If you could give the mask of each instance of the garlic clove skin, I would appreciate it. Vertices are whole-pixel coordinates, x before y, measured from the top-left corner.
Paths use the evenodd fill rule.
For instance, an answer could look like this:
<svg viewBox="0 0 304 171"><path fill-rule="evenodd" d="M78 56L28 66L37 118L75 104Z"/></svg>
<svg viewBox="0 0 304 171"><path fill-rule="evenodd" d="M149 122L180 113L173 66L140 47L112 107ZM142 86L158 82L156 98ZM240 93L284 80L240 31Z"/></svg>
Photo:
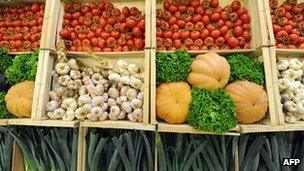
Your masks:
<svg viewBox="0 0 304 171"><path fill-rule="evenodd" d="M57 63L55 66L55 70L58 74L63 75L65 75L69 73L71 69L67 63Z"/></svg>
<svg viewBox="0 0 304 171"><path fill-rule="evenodd" d="M79 107L81 108L76 109L75 114L76 118L80 120L84 120L86 117L88 113L87 109L83 107Z"/></svg>
<svg viewBox="0 0 304 171"><path fill-rule="evenodd" d="M92 104L88 103L86 104L85 104L82 106L84 109L85 110L88 112L92 110L93 106Z"/></svg>
<svg viewBox="0 0 304 171"><path fill-rule="evenodd" d="M117 105L116 100L112 98L109 98L107 102L110 107L115 106Z"/></svg>
<svg viewBox="0 0 304 171"><path fill-rule="evenodd" d="M71 70L70 73L70 77L75 80L77 79L81 79L82 76L81 75L80 71L76 70Z"/></svg>
<svg viewBox="0 0 304 171"><path fill-rule="evenodd" d="M116 83L120 81L120 75L116 73L113 73L109 75L108 78L110 82L112 82Z"/></svg>
<svg viewBox="0 0 304 171"><path fill-rule="evenodd" d="M59 103L56 101L53 100L49 102L46 104L46 111L53 111L59 107Z"/></svg>
<svg viewBox="0 0 304 171"><path fill-rule="evenodd" d="M296 104L296 112L299 114L304 115L304 104L300 101L299 100Z"/></svg>
<svg viewBox="0 0 304 171"><path fill-rule="evenodd" d="M139 71L139 67L138 69L137 65L133 64L129 64L128 67L128 71L130 71L132 73L138 73Z"/></svg>
<svg viewBox="0 0 304 171"><path fill-rule="evenodd" d="M120 105L124 102L126 102L128 100L126 96L122 95L124 96L121 96L116 99L116 103Z"/></svg>
<svg viewBox="0 0 304 171"><path fill-rule="evenodd" d="M278 63L277 64L277 68L279 71L286 70L288 69L289 63L287 60L283 59L281 61L280 59Z"/></svg>
<svg viewBox="0 0 304 171"><path fill-rule="evenodd" d="M91 78L92 82L96 85L100 84L100 83L103 78L103 76L99 73L94 73Z"/></svg>
<svg viewBox="0 0 304 171"><path fill-rule="evenodd" d="M120 91L120 95L126 95L127 91L132 87L129 86L123 86Z"/></svg>
<svg viewBox="0 0 304 171"><path fill-rule="evenodd" d="M61 105L62 108L68 110L76 110L78 106L77 101L73 98L68 98L64 100L63 101Z"/></svg>
<svg viewBox="0 0 304 171"><path fill-rule="evenodd" d="M108 103L104 103L101 107L103 111L107 111L109 106L108 107Z"/></svg>
<svg viewBox="0 0 304 171"><path fill-rule="evenodd" d="M119 93L118 89L117 89L113 87L111 87L108 92L109 96L109 97L114 98L115 98L119 97Z"/></svg>
<svg viewBox="0 0 304 171"><path fill-rule="evenodd" d="M143 113L142 109L135 109L133 112L133 114L134 118L139 119L137 118L142 118L143 117Z"/></svg>
<svg viewBox="0 0 304 171"><path fill-rule="evenodd" d="M116 63L117 67L124 69L127 69L128 67L128 66L127 62L124 61L120 59L120 61L119 59Z"/></svg>
<svg viewBox="0 0 304 171"><path fill-rule="evenodd" d="M107 113L109 112L103 112L101 116L99 116L99 121L103 121L107 119L109 114Z"/></svg>
<svg viewBox="0 0 304 171"><path fill-rule="evenodd" d="M126 112L125 111L121 111L118 116L118 119L121 120L126 118Z"/></svg>
<svg viewBox="0 0 304 171"><path fill-rule="evenodd" d="M132 87L138 90L139 89L143 86L143 82L139 79L135 78L131 78L130 81L130 83L131 87Z"/></svg>
<svg viewBox="0 0 304 171"><path fill-rule="evenodd" d="M297 122L297 121L296 117L289 113L287 113L287 116L285 118L285 122L289 124L293 124Z"/></svg>
<svg viewBox="0 0 304 171"><path fill-rule="evenodd" d="M62 118L63 120L68 121L73 121L75 118L75 112L73 111L67 111Z"/></svg>
<svg viewBox="0 0 304 171"><path fill-rule="evenodd" d="M58 108L53 111L54 117L55 115L57 119L58 119L62 118L65 113L65 110L61 108Z"/></svg>
<svg viewBox="0 0 304 171"><path fill-rule="evenodd" d="M121 105L121 109L127 113L131 113L133 109L132 108L131 103L127 101L128 102L123 102Z"/></svg>
<svg viewBox="0 0 304 171"><path fill-rule="evenodd" d="M83 95L78 98L78 104L80 107L90 102L91 102L91 97L87 94L85 95Z"/></svg>
<svg viewBox="0 0 304 171"><path fill-rule="evenodd" d="M79 70L79 66L76 60L74 59L70 59L67 63L71 69L75 70Z"/></svg>
<svg viewBox="0 0 304 171"><path fill-rule="evenodd" d="M119 115L121 110L120 109L118 106L111 106L109 115L109 119L114 120L118 120L118 115Z"/></svg>
<svg viewBox="0 0 304 171"><path fill-rule="evenodd" d="M290 69L297 70L301 69L303 66L303 64L296 58L289 60L289 66L288 66Z"/></svg>
<svg viewBox="0 0 304 171"><path fill-rule="evenodd" d="M59 85L66 86L68 85L69 81L71 81L71 77L68 75L63 75L59 77L58 80Z"/></svg>
<svg viewBox="0 0 304 171"><path fill-rule="evenodd" d="M132 88L131 88L127 90L126 95L129 100L130 100L134 99L137 95L138 94L136 90Z"/></svg>
<svg viewBox="0 0 304 171"><path fill-rule="evenodd" d="M142 101L138 99L135 98L131 100L131 105L133 109L138 109L142 107Z"/></svg>
<svg viewBox="0 0 304 171"><path fill-rule="evenodd" d="M101 84L99 83L95 88L95 89L98 94L98 95L102 95L104 92L104 88L103 84Z"/></svg>
<svg viewBox="0 0 304 171"><path fill-rule="evenodd" d="M104 98L100 96L97 96L93 98L92 101L92 105L95 106L101 107L105 102Z"/></svg>
<svg viewBox="0 0 304 171"><path fill-rule="evenodd" d="M142 101L144 100L144 92L139 92L136 98Z"/></svg>
<svg viewBox="0 0 304 171"><path fill-rule="evenodd" d="M78 90L80 96L88 94L88 91L85 85L83 85L79 88L79 92Z"/></svg>
<svg viewBox="0 0 304 171"><path fill-rule="evenodd" d="M134 118L133 113L131 113L127 115L127 118L130 120L128 121L135 122L138 120Z"/></svg>

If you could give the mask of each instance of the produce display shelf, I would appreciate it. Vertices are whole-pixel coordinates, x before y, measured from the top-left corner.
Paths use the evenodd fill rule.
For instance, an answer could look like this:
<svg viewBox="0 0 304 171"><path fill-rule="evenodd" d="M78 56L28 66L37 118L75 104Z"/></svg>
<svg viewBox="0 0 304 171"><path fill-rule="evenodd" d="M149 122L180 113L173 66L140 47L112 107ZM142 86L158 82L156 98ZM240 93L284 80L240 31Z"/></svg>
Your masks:
<svg viewBox="0 0 304 171"><path fill-rule="evenodd" d="M238 136L240 135L239 130L239 126L238 126L234 128L228 132L223 134L218 134L218 133L202 131L198 130L187 124L176 124L176 125L164 123L158 123L157 126L157 132L177 133L181 133L198 134L215 135L229 135Z"/></svg>
<svg viewBox="0 0 304 171"><path fill-rule="evenodd" d="M140 122L133 122L124 120L118 121L104 120L106 121L92 121L86 120L82 122L80 122L80 127L95 128L101 128L118 129L137 130L154 131L154 132L156 131L156 127L155 125L139 123Z"/></svg>
<svg viewBox="0 0 304 171"><path fill-rule="evenodd" d="M269 41L267 38L267 23L266 19L264 15L264 6L263 1L255 0L242 0L241 2L244 7L248 10L249 14L251 17L251 22L250 24L252 29L251 30L252 35L251 46L252 49L255 49L269 45ZM151 35L152 37L151 48L157 48L156 37L156 20L157 22L156 11L158 9L162 9L163 7L163 0L153 0L151 6ZM230 4L234 1L232 0L219 0L219 3L221 7L225 7L225 6ZM238 51L238 48L233 50ZM226 50L222 50L220 51L224 51Z"/></svg>
<svg viewBox="0 0 304 171"><path fill-rule="evenodd" d="M75 120L76 121L72 121L54 120L36 120L28 118L20 118L18 119L10 119L7 121L7 125L12 126L16 125L21 126L31 126L48 127L66 127L75 128L79 126L79 121Z"/></svg>

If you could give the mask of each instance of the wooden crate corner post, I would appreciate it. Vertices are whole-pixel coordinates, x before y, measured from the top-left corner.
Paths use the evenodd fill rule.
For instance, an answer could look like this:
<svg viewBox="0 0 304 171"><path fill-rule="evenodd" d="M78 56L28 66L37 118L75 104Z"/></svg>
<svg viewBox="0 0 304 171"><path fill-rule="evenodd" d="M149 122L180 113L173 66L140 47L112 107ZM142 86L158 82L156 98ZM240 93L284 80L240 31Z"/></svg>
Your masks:
<svg viewBox="0 0 304 171"><path fill-rule="evenodd" d="M150 54L150 124L157 124L156 113L156 51L155 49L151 49Z"/></svg>
<svg viewBox="0 0 304 171"><path fill-rule="evenodd" d="M86 150L87 146L86 141L86 136L88 132L88 128L86 127L79 127L78 142L78 148L77 165L77 171L82 171L86 170Z"/></svg>

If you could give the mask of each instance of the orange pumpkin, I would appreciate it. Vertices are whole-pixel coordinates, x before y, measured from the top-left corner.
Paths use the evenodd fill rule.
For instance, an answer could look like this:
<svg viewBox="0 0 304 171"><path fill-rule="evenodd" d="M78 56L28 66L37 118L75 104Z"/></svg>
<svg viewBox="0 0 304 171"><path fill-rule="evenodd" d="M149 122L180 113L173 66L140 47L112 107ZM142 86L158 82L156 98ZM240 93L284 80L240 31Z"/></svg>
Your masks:
<svg viewBox="0 0 304 171"><path fill-rule="evenodd" d="M162 119L171 124L178 124L183 123L186 121L188 113L188 107L191 100L191 89L189 85L187 83L183 82L177 82L173 83L167 83L161 84L158 88L157 86L156 95L156 106L157 116Z"/></svg>
<svg viewBox="0 0 304 171"><path fill-rule="evenodd" d="M202 55L198 55L193 62L191 66L191 71L188 77L188 81L192 86L200 88L210 89L214 90L216 89L225 87L229 80L230 74L230 68L229 64L225 58L213 52L209 52L207 53Z"/></svg>
<svg viewBox="0 0 304 171"><path fill-rule="evenodd" d="M19 83L11 87L5 97L6 106L8 111L12 114L18 117L27 117L27 118L31 117L32 102L33 98L34 86L34 82L32 81L26 81Z"/></svg>
<svg viewBox="0 0 304 171"><path fill-rule="evenodd" d="M236 105L236 109L237 119L240 123L249 124L257 122L264 118L268 108L268 103L267 94L264 90L263 87L257 84L247 81L237 81L230 84L225 88L233 101L234 101Z"/></svg>

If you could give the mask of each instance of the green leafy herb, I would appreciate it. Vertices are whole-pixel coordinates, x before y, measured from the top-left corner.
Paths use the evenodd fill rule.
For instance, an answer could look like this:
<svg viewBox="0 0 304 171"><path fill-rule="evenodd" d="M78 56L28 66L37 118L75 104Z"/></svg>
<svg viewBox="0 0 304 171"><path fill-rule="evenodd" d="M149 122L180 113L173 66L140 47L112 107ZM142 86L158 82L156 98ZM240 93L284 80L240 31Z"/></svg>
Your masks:
<svg viewBox="0 0 304 171"><path fill-rule="evenodd" d="M156 58L156 77L157 83L170 82L177 82L182 81L187 79L188 74L190 71L191 62L192 62L191 58L189 53L185 51L177 51L173 53L162 53L164 52L157 53Z"/></svg>
<svg viewBox="0 0 304 171"><path fill-rule="evenodd" d="M245 55L243 54L238 53L236 54L230 55L228 58L228 62L230 66L231 73L230 78L230 82L236 81L238 80L243 81L245 80L256 83L256 84L263 85L265 81L265 77L263 63L256 60L251 59Z"/></svg>
<svg viewBox="0 0 304 171"><path fill-rule="evenodd" d="M12 63L13 58L9 55L7 50L3 48L0 48L0 73L4 73L7 68L12 65L13 61Z"/></svg>
<svg viewBox="0 0 304 171"><path fill-rule="evenodd" d="M5 98L6 93L4 92L0 92L0 119L5 119L14 118L14 116L10 114L6 107Z"/></svg>
<svg viewBox="0 0 304 171"><path fill-rule="evenodd" d="M13 84L11 85L27 80L35 80L36 73L37 69L38 53L39 52L33 52L35 53L18 55L13 59L13 64L8 68L7 68L5 72L5 76L7 79L8 83Z"/></svg>
<svg viewBox="0 0 304 171"><path fill-rule="evenodd" d="M225 90L219 89L214 91L205 89L193 88L191 92L192 98L189 109L189 114L187 120L190 125L197 129L219 133L224 133L228 131L236 126L237 122L235 114L235 105Z"/></svg>

